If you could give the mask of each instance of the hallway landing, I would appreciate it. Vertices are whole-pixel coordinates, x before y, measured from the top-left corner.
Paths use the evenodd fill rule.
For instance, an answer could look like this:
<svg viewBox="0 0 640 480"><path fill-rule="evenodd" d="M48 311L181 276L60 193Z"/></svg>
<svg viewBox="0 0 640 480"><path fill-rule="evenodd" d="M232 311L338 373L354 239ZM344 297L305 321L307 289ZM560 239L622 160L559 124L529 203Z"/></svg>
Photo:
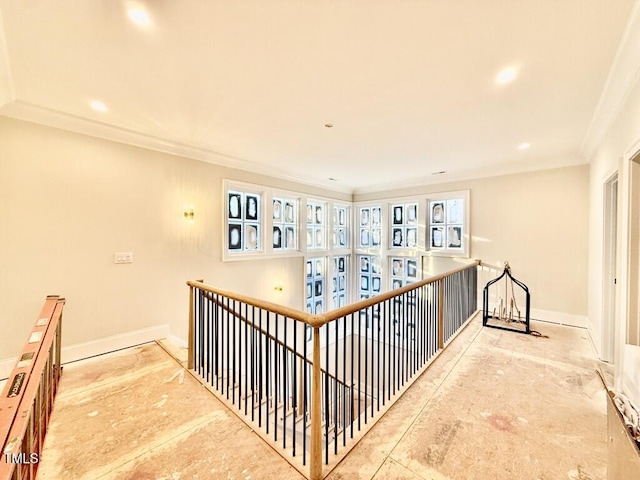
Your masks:
<svg viewBox="0 0 640 480"><path fill-rule="evenodd" d="M595 371L598 366L586 330L533 321L532 327L550 338L542 338L482 327L477 316L327 478L333 479L480 480L606 480L606 414L605 391ZM66 365L39 469L38 480L81 479L89 480L294 479L304 478L187 373L181 367L187 352L161 341Z"/></svg>

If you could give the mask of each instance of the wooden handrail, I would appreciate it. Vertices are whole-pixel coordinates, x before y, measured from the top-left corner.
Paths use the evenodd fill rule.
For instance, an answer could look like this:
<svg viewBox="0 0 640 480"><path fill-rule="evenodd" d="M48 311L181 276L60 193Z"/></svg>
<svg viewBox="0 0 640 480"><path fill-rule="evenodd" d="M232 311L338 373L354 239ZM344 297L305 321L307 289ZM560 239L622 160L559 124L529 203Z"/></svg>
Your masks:
<svg viewBox="0 0 640 480"><path fill-rule="evenodd" d="M254 306L300 321L310 325L314 325L314 315L292 308L271 302L263 300L218 288L198 281L187 281L188 286L213 293Z"/></svg>
<svg viewBox="0 0 640 480"><path fill-rule="evenodd" d="M377 295L328 312L315 316L319 321L319 326L332 321L360 311L367 308L429 284L436 283L445 278L459 272L480 264L480 260L476 260L470 263L448 271L444 273L432 276L426 279L407 285L403 287L385 292Z"/></svg>
<svg viewBox="0 0 640 480"><path fill-rule="evenodd" d="M198 281L188 281L187 285L205 291L217 294L291 318L305 323L313 327L320 327L334 320L350 315L377 304L429 284L435 283L453 274L482 264L481 260L475 260L469 263L448 271L411 284L403 287L385 292L370 298L359 301L322 314L310 314L296 309L271 302L214 287Z"/></svg>
<svg viewBox="0 0 640 480"><path fill-rule="evenodd" d="M49 295L21 356L0 398L0 417L2 428L2 459L0 459L0 479L18 478L28 480L35 478L48 423L61 372L60 358L62 313L65 299Z"/></svg>

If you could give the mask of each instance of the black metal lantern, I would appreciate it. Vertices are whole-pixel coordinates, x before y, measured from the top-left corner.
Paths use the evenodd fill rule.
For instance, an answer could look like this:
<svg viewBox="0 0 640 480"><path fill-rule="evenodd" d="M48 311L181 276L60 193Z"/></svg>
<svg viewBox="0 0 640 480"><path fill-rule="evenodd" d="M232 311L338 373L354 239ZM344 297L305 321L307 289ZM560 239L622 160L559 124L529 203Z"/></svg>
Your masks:
<svg viewBox="0 0 640 480"><path fill-rule="evenodd" d="M505 262L504 271L499 277L488 282L484 288L483 295L483 326L514 331L527 334L531 333L530 326L530 294L527 286L513 277L508 262ZM494 305L491 311L489 306L490 298L490 289L499 293L493 296L494 300ZM525 306L524 317L517 300L521 299L524 294ZM499 290L502 286L504 290ZM504 279L504 283L500 282Z"/></svg>

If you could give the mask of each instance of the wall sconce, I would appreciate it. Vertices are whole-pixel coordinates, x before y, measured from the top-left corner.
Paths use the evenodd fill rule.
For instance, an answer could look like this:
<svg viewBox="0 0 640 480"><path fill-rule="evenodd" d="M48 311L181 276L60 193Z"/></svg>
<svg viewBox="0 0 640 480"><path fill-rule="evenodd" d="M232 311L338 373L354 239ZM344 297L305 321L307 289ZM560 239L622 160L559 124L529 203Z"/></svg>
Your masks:
<svg viewBox="0 0 640 480"><path fill-rule="evenodd" d="M189 210L185 211L183 215L185 216L183 217L191 222L195 221L194 220L194 211L193 207L190 207Z"/></svg>
<svg viewBox="0 0 640 480"><path fill-rule="evenodd" d="M282 293L283 291L283 285L279 283L274 286L274 291L279 292L277 293Z"/></svg>

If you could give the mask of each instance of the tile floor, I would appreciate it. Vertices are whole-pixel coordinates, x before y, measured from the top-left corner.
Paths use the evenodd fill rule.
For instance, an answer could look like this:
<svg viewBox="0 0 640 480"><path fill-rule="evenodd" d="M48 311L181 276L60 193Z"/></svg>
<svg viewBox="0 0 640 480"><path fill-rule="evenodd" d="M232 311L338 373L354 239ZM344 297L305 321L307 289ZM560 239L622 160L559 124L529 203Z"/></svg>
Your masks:
<svg viewBox="0 0 640 480"><path fill-rule="evenodd" d="M475 319L333 471L326 477L332 479L498 480L505 479L533 479L604 480L606 476L606 394L594 370L598 368L586 330L537 322L532 326L550 338L541 338L481 327L480 319ZM39 470L38 480L108 479L173 480L198 479L302 479L301 475L179 366L179 360L184 360L185 351L162 343L178 361L157 344L153 343L66 365Z"/></svg>

